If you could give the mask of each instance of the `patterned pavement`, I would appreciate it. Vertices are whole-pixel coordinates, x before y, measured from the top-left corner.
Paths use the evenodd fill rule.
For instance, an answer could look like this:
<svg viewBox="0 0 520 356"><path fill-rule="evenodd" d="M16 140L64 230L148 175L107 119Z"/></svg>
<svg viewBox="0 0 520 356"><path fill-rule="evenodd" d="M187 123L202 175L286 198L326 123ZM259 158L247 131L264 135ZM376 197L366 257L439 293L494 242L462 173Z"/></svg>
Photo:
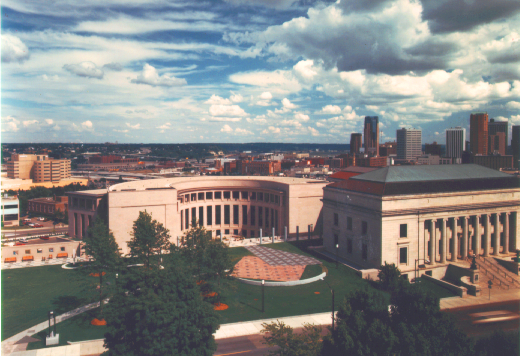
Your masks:
<svg viewBox="0 0 520 356"><path fill-rule="evenodd" d="M52 265L62 265L66 263L72 263L74 258L70 257L68 258L59 258L43 261L33 261L21 262L21 261L14 263L0 263L0 269L4 270L5 269L12 269L32 267L36 267ZM80 258L76 258L76 262L86 261L89 259Z"/></svg>
<svg viewBox="0 0 520 356"><path fill-rule="evenodd" d="M246 246L245 248L261 259L266 263L272 266L281 266L308 265L321 264L321 262L313 258L293 253L278 250L266 247L260 246Z"/></svg>
<svg viewBox="0 0 520 356"><path fill-rule="evenodd" d="M267 264L260 258L253 256L244 256L235 266L233 276L243 278L274 281L295 281L300 279L306 266L304 265L285 265L275 266Z"/></svg>

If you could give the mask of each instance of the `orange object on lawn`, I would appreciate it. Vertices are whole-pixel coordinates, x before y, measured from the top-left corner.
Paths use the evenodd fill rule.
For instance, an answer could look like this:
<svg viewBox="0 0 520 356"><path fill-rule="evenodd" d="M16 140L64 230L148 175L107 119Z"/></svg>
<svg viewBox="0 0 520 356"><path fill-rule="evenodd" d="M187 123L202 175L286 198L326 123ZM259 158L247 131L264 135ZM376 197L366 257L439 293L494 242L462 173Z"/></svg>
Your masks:
<svg viewBox="0 0 520 356"><path fill-rule="evenodd" d="M226 304L222 303L215 303L214 306L214 310L225 310L229 308L230 307Z"/></svg>
<svg viewBox="0 0 520 356"><path fill-rule="evenodd" d="M218 294L215 292L209 292L203 295L205 297L214 297Z"/></svg>
<svg viewBox="0 0 520 356"><path fill-rule="evenodd" d="M102 326L107 324L105 320L103 319L100 320L96 318L91 321L92 326L93 325L98 326Z"/></svg>
<svg viewBox="0 0 520 356"><path fill-rule="evenodd" d="M91 273L88 275L95 277L99 277L99 273ZM102 276L106 275L106 272L103 271L102 274Z"/></svg>
<svg viewBox="0 0 520 356"><path fill-rule="evenodd" d="M320 292L314 292L314 294L320 294Z"/></svg>
<svg viewBox="0 0 520 356"><path fill-rule="evenodd" d="M205 281L203 280L198 281L196 283L197 285L201 285L205 283Z"/></svg>

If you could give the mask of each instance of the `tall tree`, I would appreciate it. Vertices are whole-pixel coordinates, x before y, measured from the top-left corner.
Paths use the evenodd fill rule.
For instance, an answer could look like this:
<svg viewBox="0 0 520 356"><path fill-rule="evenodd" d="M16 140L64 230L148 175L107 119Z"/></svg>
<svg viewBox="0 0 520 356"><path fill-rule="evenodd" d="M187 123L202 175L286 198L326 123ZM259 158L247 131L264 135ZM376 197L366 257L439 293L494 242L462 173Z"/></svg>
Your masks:
<svg viewBox="0 0 520 356"><path fill-rule="evenodd" d="M402 279L400 270L396 266L395 264L388 264L385 260L385 264L380 267L378 275L379 280L379 284L383 290L392 291L396 290L399 286Z"/></svg>
<svg viewBox="0 0 520 356"><path fill-rule="evenodd" d="M276 321L278 322L264 323L262 325L264 329L260 332L264 333L264 344L271 346L277 346L277 348L269 351L268 355L273 356L318 356L321 352L321 334L322 328L312 324L304 324L303 331L299 334L294 333L293 328L284 324L282 321Z"/></svg>
<svg viewBox="0 0 520 356"><path fill-rule="evenodd" d="M141 211L137 220L134 222L132 232L132 239L128 242L128 246L130 249L130 255L137 258L138 262L143 263L146 268L150 268L152 256L156 255L160 255L171 248L170 243L170 235L168 230L160 223L153 219L151 215L145 211ZM157 266L161 263L158 261Z"/></svg>
<svg viewBox="0 0 520 356"><path fill-rule="evenodd" d="M117 292L111 299L105 311L108 330L105 334L105 347L109 350L103 355L122 355L126 356L155 355L213 355L216 349L216 345L213 334L219 326L218 316L209 303L203 301L198 287L181 258L174 258L162 269L138 267L131 267L118 283Z"/></svg>
<svg viewBox="0 0 520 356"><path fill-rule="evenodd" d="M120 260L120 255L119 248L112 233L105 224L103 220L97 217L89 227L86 235L83 240L85 243L85 253L93 258L87 265L86 269L87 273L99 276L99 296L100 306L99 313L101 318L103 311L103 301L106 297L105 293L105 287L103 284L103 274L105 273L114 272L118 267Z"/></svg>

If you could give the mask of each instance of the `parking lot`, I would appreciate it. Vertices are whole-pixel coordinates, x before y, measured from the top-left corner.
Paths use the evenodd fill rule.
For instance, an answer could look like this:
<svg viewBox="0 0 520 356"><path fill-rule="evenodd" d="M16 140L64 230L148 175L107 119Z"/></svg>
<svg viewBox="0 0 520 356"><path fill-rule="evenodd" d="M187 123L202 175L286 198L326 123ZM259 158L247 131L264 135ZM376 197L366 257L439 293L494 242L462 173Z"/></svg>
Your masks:
<svg viewBox="0 0 520 356"><path fill-rule="evenodd" d="M53 222L52 218L47 217L43 216L39 216L37 217L29 218L27 217L23 218L19 218L21 219L24 225L29 226L34 228L49 227L53 227Z"/></svg>

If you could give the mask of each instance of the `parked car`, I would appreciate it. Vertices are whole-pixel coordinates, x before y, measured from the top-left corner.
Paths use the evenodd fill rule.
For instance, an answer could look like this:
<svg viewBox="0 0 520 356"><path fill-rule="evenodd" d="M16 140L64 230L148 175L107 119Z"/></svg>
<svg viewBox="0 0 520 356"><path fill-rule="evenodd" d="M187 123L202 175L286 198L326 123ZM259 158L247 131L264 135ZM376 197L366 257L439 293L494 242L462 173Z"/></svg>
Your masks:
<svg viewBox="0 0 520 356"><path fill-rule="evenodd" d="M45 240L49 240L49 236L40 236L40 239Z"/></svg>
<svg viewBox="0 0 520 356"><path fill-rule="evenodd" d="M41 221L45 221L47 220L43 217L38 217L37 220Z"/></svg>
<svg viewBox="0 0 520 356"><path fill-rule="evenodd" d="M15 246L25 245L27 244L19 241L18 240L15 244Z"/></svg>
<svg viewBox="0 0 520 356"><path fill-rule="evenodd" d="M43 227L43 225L39 223L35 223L33 224L34 226L32 227L38 228Z"/></svg>
<svg viewBox="0 0 520 356"><path fill-rule="evenodd" d="M35 227L35 223L28 222L26 225L30 227Z"/></svg>

